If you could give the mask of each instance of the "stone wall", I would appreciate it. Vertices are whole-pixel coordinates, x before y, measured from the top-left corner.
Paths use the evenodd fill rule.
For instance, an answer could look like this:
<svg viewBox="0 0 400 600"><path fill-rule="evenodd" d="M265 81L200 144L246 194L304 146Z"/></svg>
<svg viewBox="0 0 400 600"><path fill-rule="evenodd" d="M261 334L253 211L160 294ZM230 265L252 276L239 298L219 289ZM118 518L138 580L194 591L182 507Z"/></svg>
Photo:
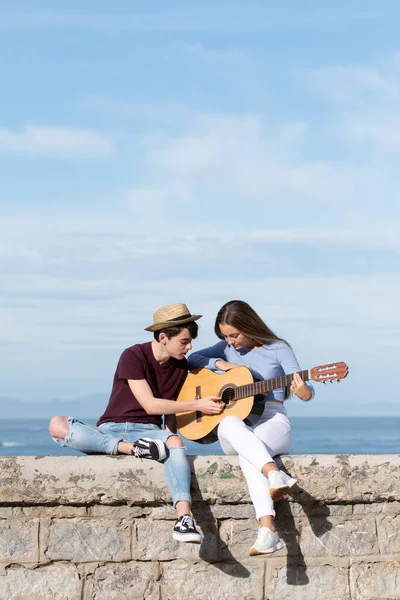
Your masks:
<svg viewBox="0 0 400 600"><path fill-rule="evenodd" d="M249 557L248 550L256 536L257 524L236 457L196 457L193 461L194 514L204 537L203 545L180 544L172 540L171 533L174 521L161 464L127 457L16 457L0 459L0 600L175 600L198 599L389 600L400 599L400 456L319 456L282 457L284 468L300 480L291 500L277 503L277 523L287 548L268 557Z"/></svg>

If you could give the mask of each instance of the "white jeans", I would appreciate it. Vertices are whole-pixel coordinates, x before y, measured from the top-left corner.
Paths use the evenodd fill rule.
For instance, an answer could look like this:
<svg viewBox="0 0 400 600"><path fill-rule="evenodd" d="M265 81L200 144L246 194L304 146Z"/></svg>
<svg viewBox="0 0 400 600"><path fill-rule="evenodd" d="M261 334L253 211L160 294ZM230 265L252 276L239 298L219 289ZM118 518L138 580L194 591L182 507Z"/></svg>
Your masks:
<svg viewBox="0 0 400 600"><path fill-rule="evenodd" d="M218 437L224 452L229 455L238 454L240 465L246 478L250 496L256 511L256 518L270 515L275 516L273 504L269 491L269 479L260 471L266 463L272 462L274 456L289 453L291 448L291 426L284 407L275 403L267 405L261 418L252 426L248 426L240 418L233 416L227 416L220 423L218 429Z"/></svg>

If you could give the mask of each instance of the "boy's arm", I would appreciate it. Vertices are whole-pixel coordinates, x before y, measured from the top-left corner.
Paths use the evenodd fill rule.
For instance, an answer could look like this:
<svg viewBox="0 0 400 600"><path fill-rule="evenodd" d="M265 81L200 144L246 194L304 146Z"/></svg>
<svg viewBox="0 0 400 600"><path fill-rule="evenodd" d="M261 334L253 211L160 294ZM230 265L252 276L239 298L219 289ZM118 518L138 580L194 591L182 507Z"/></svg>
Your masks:
<svg viewBox="0 0 400 600"><path fill-rule="evenodd" d="M128 379L129 386L134 396L144 409L150 415L174 415L182 412L199 411L209 415L215 415L221 413L225 405L221 402L219 397L215 396L208 396L197 400L181 402L177 402L173 400L159 398L155 398L149 385L146 380L136 380Z"/></svg>

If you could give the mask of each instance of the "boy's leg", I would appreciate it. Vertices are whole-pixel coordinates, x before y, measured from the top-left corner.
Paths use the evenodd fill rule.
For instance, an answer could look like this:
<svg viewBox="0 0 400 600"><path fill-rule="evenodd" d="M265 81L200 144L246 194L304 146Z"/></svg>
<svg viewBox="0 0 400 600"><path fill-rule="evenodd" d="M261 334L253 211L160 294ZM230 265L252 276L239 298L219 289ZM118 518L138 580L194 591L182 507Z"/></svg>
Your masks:
<svg viewBox="0 0 400 600"><path fill-rule="evenodd" d="M89 425L75 418L58 416L52 418L49 425L49 431L55 442L64 447L65 446L82 452L88 454L118 454L118 444L123 440L123 436L118 435L117 431L114 433L109 433L95 426Z"/></svg>
<svg viewBox="0 0 400 600"><path fill-rule="evenodd" d="M190 466L182 440L179 436L157 427L147 426L142 427L138 423L133 431L128 434L126 438L133 441L138 441L139 437L142 439L162 440L167 448L167 455L164 461L164 465L167 482L172 496L173 505L177 513L178 520L174 527L173 536L177 540L197 543L201 543L201 535L197 532L191 512L191 496L190 492L191 474Z"/></svg>

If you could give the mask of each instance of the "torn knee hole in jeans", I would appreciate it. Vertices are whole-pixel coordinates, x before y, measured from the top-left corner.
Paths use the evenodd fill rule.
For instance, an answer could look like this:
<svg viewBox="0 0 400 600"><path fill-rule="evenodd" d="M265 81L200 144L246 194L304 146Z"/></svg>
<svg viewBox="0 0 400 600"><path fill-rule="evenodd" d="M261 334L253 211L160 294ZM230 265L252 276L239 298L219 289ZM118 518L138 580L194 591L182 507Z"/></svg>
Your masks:
<svg viewBox="0 0 400 600"><path fill-rule="evenodd" d="M177 449L185 448L182 441L180 437L175 434L171 434L167 439L164 444L170 449L179 448ZM173 445L169 445L168 441L173 443ZM175 440L172 439L175 438Z"/></svg>

